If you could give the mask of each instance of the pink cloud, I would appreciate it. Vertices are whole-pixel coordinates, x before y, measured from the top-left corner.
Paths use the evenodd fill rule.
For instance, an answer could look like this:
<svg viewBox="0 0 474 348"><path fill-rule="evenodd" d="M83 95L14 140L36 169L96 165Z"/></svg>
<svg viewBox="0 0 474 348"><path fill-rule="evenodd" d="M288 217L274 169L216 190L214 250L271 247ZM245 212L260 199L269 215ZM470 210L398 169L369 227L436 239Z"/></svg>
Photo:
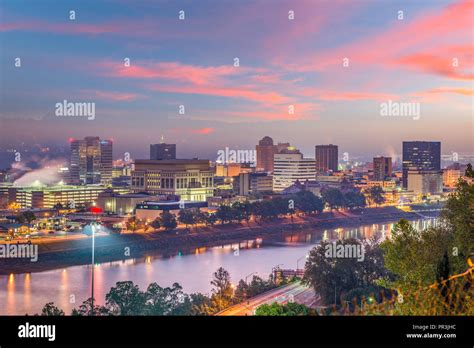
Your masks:
<svg viewBox="0 0 474 348"><path fill-rule="evenodd" d="M321 100L332 101L346 101L369 100L375 100L379 101L388 100L395 100L399 99L399 96L392 94L387 93L369 92L340 91L333 90L313 89L305 89L301 92L305 95Z"/></svg>
<svg viewBox="0 0 474 348"><path fill-rule="evenodd" d="M188 82L198 85L209 83L223 77L235 75L247 70L238 70L241 68L236 68L231 65L226 65L214 67L207 67L187 65L176 62L140 63L131 62L129 67L124 66L122 63L108 61L98 63L98 66L105 70L104 75L115 77L122 77L142 79L164 79Z"/></svg>
<svg viewBox="0 0 474 348"><path fill-rule="evenodd" d="M190 129L189 132L193 134L197 134L206 135L214 132L216 130L213 128L208 127L206 128L194 129Z"/></svg>
<svg viewBox="0 0 474 348"><path fill-rule="evenodd" d="M130 101L138 99L138 95L134 93L127 93L115 92L99 91L95 91L95 95L99 98L104 99L116 101Z"/></svg>
<svg viewBox="0 0 474 348"><path fill-rule="evenodd" d="M440 45L448 45L451 39L461 43L463 39L466 46L472 47L472 23L474 2L467 0L447 6L439 12L435 11L427 12L410 21L406 19L401 21L395 20L389 29L377 34L325 51L315 54L296 62L292 55L292 61L288 62L281 59L275 59L273 63L290 71L302 72L317 71L331 72L331 68L342 69L342 59L348 57L350 64L350 69L373 67L377 66L392 67L409 66L425 72L430 72L439 75L441 71L438 59L432 57L428 59L426 52L438 51ZM444 52L441 64L451 59L453 56L449 50ZM472 59L465 61L465 69L472 69ZM450 75L448 71L442 71L452 78L459 78L458 74ZM402 58L407 56L412 58Z"/></svg>

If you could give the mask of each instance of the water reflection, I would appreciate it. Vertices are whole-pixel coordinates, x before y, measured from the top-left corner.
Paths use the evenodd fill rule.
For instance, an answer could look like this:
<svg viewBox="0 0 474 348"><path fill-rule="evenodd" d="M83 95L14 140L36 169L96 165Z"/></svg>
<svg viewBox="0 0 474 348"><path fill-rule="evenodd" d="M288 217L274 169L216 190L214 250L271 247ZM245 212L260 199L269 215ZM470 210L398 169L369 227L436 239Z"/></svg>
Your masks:
<svg viewBox="0 0 474 348"><path fill-rule="evenodd" d="M233 283L256 271L260 277L268 277L272 268L278 264L288 268L294 268L298 260L322 240L334 240L342 238L368 238L375 236L388 239L394 224L375 224L367 226L321 230L313 233L303 232L293 233L283 236L259 238L219 246L184 249L170 255L150 254L138 259L130 259L96 265L95 272L95 296L98 304L103 304L106 292L119 281L131 280L143 290L152 282L156 282L161 286L170 286L175 282L179 282L187 293L198 292L209 293L211 288L210 282L213 274L217 268L222 266L230 272ZM0 314L38 314L46 303L53 302L60 307L68 314L91 295L91 269L89 265L37 273L0 276ZM419 230L432 226L436 223L436 219L413 221L413 226Z"/></svg>

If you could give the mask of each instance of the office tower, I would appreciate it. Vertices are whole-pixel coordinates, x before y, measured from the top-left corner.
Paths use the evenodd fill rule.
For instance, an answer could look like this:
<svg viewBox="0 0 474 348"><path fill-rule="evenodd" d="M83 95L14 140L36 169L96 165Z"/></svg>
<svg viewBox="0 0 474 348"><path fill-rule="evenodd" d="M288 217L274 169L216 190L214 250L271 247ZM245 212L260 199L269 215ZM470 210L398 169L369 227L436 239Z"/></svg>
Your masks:
<svg viewBox="0 0 474 348"><path fill-rule="evenodd" d="M110 185L112 177L113 144L111 140L102 140L98 137L86 137L83 139L74 139L70 140L71 147L70 168L70 183L75 185L88 184L93 184Z"/></svg>
<svg viewBox="0 0 474 348"><path fill-rule="evenodd" d="M176 159L176 144L172 144L160 143L158 144L151 144L150 147L150 159L153 160L171 160Z"/></svg>
<svg viewBox="0 0 474 348"><path fill-rule="evenodd" d="M257 159L256 170L260 172L273 172L274 157L273 157L276 151L276 147L274 146L273 139L267 136L260 140L258 145L256 147L256 155Z"/></svg>
<svg viewBox="0 0 474 348"><path fill-rule="evenodd" d="M315 165L315 161L312 159L304 159L302 153L280 153L274 155L273 189L275 192L279 192L292 185L297 181L303 183L307 180L315 180L316 176Z"/></svg>
<svg viewBox="0 0 474 348"><path fill-rule="evenodd" d="M442 193L443 189L443 177L441 171L415 170L409 169L407 175L408 190L420 195L437 194Z"/></svg>
<svg viewBox="0 0 474 348"><path fill-rule="evenodd" d="M193 201L206 201L207 198L213 196L214 181L214 172L209 160L189 159L176 159L172 160L135 160L135 168L132 172L132 185L131 187L134 192L145 192L156 195L178 195L182 200Z"/></svg>
<svg viewBox="0 0 474 348"><path fill-rule="evenodd" d="M373 166L374 180L377 181L382 181L392 176L392 161L391 157L386 157L380 156L382 157L374 157L373 160Z"/></svg>
<svg viewBox="0 0 474 348"><path fill-rule="evenodd" d="M316 172L325 172L332 171L334 172L338 170L338 146L330 144L331 145L316 145L315 150Z"/></svg>
<svg viewBox="0 0 474 348"><path fill-rule="evenodd" d="M414 141L403 141L402 166L402 176L403 188L408 189L408 170L421 171L440 171L441 153L441 142Z"/></svg>

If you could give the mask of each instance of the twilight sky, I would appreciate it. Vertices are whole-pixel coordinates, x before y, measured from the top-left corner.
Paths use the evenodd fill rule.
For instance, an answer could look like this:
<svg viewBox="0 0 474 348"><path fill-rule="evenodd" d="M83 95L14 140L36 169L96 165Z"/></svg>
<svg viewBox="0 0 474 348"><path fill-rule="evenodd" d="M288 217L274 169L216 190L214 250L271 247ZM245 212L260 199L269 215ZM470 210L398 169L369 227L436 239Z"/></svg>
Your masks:
<svg viewBox="0 0 474 348"><path fill-rule="evenodd" d="M67 138L94 135L115 140L114 158L129 151L133 158L146 157L150 143L159 142L162 133L167 142L177 143L178 156L216 158L219 148L252 149L260 138L268 134L276 141L289 141L309 156L314 156L314 144L334 143L351 156L393 155L401 152L402 140L441 140L443 153L474 153L473 79L474 75L474 1L377 0L209 1L95 1L1 0L0 8L0 147L13 147L20 143L67 144ZM95 119L55 116L55 104L64 100L75 102L95 102ZM421 118L380 116L380 105L390 100L401 103L420 102ZM70 10L75 10L75 21L69 20ZM179 10L184 10L185 20L179 20ZM15 67L15 58L21 58L21 67ZM185 114L179 114L179 106L184 104ZM130 58L130 67L125 66L124 58ZM289 19L289 11L294 11L294 20ZM234 66L234 58L239 58L239 67ZM289 113L289 106L294 106L294 114ZM348 66L344 66L344 58L348 58Z"/></svg>

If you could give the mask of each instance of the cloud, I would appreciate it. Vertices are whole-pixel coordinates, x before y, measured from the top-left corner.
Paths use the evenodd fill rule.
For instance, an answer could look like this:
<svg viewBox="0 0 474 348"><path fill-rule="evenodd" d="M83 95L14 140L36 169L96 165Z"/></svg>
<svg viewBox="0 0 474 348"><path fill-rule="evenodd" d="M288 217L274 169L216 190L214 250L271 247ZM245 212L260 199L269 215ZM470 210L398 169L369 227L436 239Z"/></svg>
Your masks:
<svg viewBox="0 0 474 348"><path fill-rule="evenodd" d="M208 128L191 129L189 131L190 133L195 134L199 134L206 135L214 132L215 130L214 128L206 127Z"/></svg>

